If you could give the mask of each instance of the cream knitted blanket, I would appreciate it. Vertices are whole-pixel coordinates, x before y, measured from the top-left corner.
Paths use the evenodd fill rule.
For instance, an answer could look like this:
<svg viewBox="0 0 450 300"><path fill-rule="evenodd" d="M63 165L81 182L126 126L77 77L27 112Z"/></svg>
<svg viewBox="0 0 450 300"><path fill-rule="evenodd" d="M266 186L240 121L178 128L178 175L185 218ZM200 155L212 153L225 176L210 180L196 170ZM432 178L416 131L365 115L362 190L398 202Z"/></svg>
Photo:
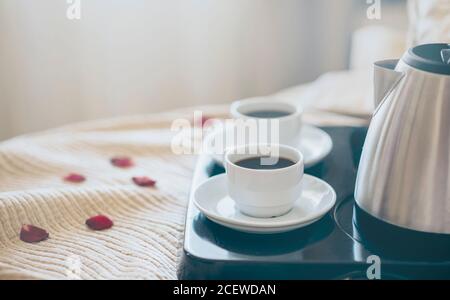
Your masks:
<svg viewBox="0 0 450 300"><path fill-rule="evenodd" d="M176 118L192 119L192 114L169 113L152 116L132 117L77 125L33 135L18 137L0 144L0 279L20 279L24 278L53 279L77 278L88 279L175 279L178 256L181 248L185 209L195 160L194 156L171 154L171 138L175 133L170 131L171 121ZM25 243L18 238L23 223L38 226L47 230L51 236L48 240L35 244ZM104 231L92 231L85 226L85 219L98 214L105 214L114 221L114 227ZM113 167L108 159L117 155L126 155L133 158L136 166L127 170ZM157 179L157 188L138 187L131 180L131 176L145 176ZM80 173L88 177L85 182L77 184L64 182L61 177L70 172Z"/></svg>

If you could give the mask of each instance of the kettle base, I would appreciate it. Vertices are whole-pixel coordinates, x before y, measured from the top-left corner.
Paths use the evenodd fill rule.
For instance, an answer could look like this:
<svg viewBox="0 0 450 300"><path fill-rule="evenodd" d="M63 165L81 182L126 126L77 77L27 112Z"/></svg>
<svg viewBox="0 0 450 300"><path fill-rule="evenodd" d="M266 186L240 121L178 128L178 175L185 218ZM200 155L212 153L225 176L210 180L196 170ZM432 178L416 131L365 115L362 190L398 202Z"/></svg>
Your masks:
<svg viewBox="0 0 450 300"><path fill-rule="evenodd" d="M365 245L369 250L375 253L381 253L383 257L400 260L441 261L450 261L450 234L441 234L424 232L408 229L391 224L381 220L369 214L361 208L355 202L354 206L353 223Z"/></svg>

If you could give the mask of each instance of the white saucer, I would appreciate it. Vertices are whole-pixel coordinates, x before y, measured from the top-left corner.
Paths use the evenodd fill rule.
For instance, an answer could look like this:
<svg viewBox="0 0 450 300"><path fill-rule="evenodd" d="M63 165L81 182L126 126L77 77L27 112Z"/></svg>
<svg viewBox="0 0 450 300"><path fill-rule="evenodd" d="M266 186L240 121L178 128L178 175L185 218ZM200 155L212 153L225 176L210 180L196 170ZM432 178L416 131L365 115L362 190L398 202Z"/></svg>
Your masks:
<svg viewBox="0 0 450 300"><path fill-rule="evenodd" d="M262 234L281 233L297 229L311 224L317 221L319 218L306 223L296 224L291 226L279 227L272 227L268 228L260 227L244 226L240 225L236 225L220 221L210 217L207 218L210 219L210 220L223 226L239 231L245 232L247 233Z"/></svg>
<svg viewBox="0 0 450 300"><path fill-rule="evenodd" d="M328 155L332 149L333 146L331 138L326 132L312 125L303 125L300 136L300 141L297 147L303 154L305 168L311 167L320 161ZM218 154L214 146L214 140L223 140L225 131L222 127L208 134L205 138L205 151L218 163L223 165L223 159L224 149L234 146L235 145L224 145L223 149Z"/></svg>
<svg viewBox="0 0 450 300"><path fill-rule="evenodd" d="M322 180L310 175L305 174L303 178L303 191L301 196L294 205L291 211L279 217L267 218L257 218L242 214L235 206L234 200L229 197L227 191L226 174L222 174L210 178L201 184L194 192L194 204L206 217L212 221L233 229L246 232L257 233L276 233L288 231L306 226L316 221L326 214L334 205L336 200L336 195L334 189L328 184Z"/></svg>

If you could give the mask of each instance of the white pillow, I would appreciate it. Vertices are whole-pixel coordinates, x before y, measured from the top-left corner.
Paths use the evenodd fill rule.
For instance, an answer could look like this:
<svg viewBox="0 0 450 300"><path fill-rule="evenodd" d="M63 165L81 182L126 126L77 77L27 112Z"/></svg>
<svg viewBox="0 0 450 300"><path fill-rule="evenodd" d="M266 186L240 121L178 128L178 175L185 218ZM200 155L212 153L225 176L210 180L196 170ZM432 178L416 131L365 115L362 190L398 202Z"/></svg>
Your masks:
<svg viewBox="0 0 450 300"><path fill-rule="evenodd" d="M359 69L372 70L373 63L377 60L399 58L406 50L407 36L406 31L398 30L389 27L377 25L372 25L370 26L365 26L356 30L352 35L352 39L350 61L350 69Z"/></svg>
<svg viewBox="0 0 450 300"><path fill-rule="evenodd" d="M450 43L450 0L409 0L408 5L408 11L410 23L409 33L409 37L408 41L410 46L427 43L435 43L437 42Z"/></svg>

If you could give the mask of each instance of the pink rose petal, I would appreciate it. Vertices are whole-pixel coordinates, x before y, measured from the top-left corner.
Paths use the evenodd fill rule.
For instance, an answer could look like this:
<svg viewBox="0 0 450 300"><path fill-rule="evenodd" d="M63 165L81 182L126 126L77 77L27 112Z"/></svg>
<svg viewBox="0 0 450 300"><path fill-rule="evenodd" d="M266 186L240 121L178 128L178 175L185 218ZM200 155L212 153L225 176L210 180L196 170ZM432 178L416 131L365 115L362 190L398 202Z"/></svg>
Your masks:
<svg viewBox="0 0 450 300"><path fill-rule="evenodd" d="M120 168L125 168L132 167L134 164L131 158L123 156L117 156L119 157L114 157L110 160L113 165Z"/></svg>
<svg viewBox="0 0 450 300"><path fill-rule="evenodd" d="M146 187L151 187L155 186L156 182L156 181L148 177L144 176L139 176L141 177L133 177L132 179L135 184L139 186Z"/></svg>
<svg viewBox="0 0 450 300"><path fill-rule="evenodd" d="M20 235L20 239L25 242L30 243L36 243L45 240L49 237L49 233L45 230L41 228L32 225L26 224L24 224L21 229Z"/></svg>
<svg viewBox="0 0 450 300"><path fill-rule="evenodd" d="M85 181L86 179L83 175L75 173L71 173L69 174L63 178L64 180L68 182L79 183Z"/></svg>
<svg viewBox="0 0 450 300"><path fill-rule="evenodd" d="M203 115L202 114L201 118L194 117L193 122L194 126L197 127L202 127L207 126L210 124L206 122L211 119L211 117Z"/></svg>
<svg viewBox="0 0 450 300"><path fill-rule="evenodd" d="M210 117L206 116L202 116L201 123L202 127L204 127L206 122L211 119Z"/></svg>
<svg viewBox="0 0 450 300"><path fill-rule="evenodd" d="M86 220L86 222L85 222L88 227L93 230L104 230L112 227L113 225L113 221L108 218L107 216L101 215L96 215L98 216L94 216Z"/></svg>

